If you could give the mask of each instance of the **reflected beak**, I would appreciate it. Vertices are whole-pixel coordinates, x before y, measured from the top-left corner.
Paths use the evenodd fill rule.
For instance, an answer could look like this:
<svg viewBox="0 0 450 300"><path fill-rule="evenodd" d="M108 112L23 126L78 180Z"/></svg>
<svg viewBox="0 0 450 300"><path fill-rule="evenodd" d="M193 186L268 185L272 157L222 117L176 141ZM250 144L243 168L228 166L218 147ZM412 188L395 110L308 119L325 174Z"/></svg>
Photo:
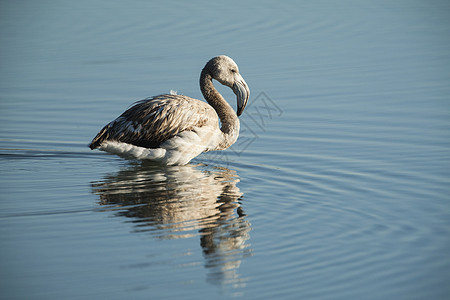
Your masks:
<svg viewBox="0 0 450 300"><path fill-rule="evenodd" d="M232 88L234 93L237 97L237 116L241 115L246 105L249 98L250 92L248 87L245 81L239 73L235 77L235 82Z"/></svg>

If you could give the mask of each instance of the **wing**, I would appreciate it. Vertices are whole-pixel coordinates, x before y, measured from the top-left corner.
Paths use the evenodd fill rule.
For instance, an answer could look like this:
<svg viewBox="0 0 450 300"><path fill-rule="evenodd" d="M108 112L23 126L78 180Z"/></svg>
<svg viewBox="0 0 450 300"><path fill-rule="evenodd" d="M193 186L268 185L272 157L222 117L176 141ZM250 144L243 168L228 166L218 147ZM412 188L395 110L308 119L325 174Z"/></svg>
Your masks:
<svg viewBox="0 0 450 300"><path fill-rule="evenodd" d="M170 95L166 94L142 100L137 102L116 119L104 127L91 142L89 146L92 149L98 148L105 141L117 141L131 144L147 148L158 148L160 144L181 132L191 130L195 127L201 127L214 122L218 124L218 118L213 108L203 101L180 95Z"/></svg>

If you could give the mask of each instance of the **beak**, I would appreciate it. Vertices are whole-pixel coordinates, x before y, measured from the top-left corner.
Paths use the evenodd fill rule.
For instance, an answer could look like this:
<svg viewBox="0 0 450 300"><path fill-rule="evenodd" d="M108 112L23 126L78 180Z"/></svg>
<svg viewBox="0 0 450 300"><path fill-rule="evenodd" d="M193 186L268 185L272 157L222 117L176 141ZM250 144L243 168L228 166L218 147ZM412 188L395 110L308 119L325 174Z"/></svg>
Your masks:
<svg viewBox="0 0 450 300"><path fill-rule="evenodd" d="M232 88L234 93L237 97L237 116L241 115L246 105L249 98L250 92L248 87L245 81L240 74L236 74L235 77L235 82Z"/></svg>

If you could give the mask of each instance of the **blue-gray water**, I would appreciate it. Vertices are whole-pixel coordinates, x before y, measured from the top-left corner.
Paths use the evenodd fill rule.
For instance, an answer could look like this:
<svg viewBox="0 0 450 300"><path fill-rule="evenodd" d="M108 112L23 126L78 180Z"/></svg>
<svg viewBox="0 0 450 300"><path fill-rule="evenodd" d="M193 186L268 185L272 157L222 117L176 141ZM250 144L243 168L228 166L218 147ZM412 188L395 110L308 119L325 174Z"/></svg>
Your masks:
<svg viewBox="0 0 450 300"><path fill-rule="evenodd" d="M0 294L4 299L214 299L218 298L283 299L449 299L450 291L450 4L446 1L190 1L1 1L0 6ZM209 58L223 53L234 58L252 91L249 105L241 118L242 128L239 142L225 152L203 154L187 166L164 168L89 150L86 145L103 125L115 118L135 100L175 90L182 94L201 99L198 81L200 70ZM235 107L235 95L224 87L218 88Z"/></svg>

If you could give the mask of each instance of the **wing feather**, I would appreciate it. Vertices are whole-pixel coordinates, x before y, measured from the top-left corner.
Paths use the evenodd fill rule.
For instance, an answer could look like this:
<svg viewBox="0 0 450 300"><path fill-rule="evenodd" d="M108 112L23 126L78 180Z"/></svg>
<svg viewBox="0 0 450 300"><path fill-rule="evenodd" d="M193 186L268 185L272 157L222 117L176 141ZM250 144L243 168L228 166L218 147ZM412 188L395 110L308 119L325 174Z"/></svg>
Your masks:
<svg viewBox="0 0 450 300"><path fill-rule="evenodd" d="M203 101L180 95L172 95L167 94L145 99L137 102L116 119L105 126L92 141L89 146L92 149L99 148L104 141L117 141L131 144L147 148L158 148L160 144L182 132L191 130L195 127L201 127L207 124L218 124L218 118L213 108Z"/></svg>

